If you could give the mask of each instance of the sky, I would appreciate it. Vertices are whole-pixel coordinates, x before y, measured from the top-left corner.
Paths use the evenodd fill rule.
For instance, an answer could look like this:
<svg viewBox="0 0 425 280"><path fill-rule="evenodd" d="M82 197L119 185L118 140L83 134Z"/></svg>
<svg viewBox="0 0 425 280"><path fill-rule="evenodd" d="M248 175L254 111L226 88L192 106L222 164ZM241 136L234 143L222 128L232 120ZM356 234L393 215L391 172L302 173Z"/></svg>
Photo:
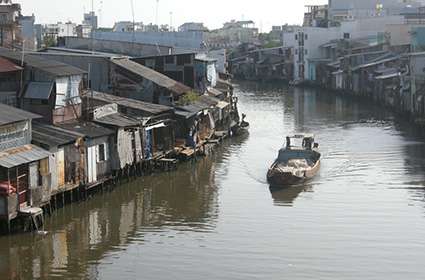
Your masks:
<svg viewBox="0 0 425 280"><path fill-rule="evenodd" d="M241 20L253 20L261 31L267 32L273 25L282 25L286 23L293 24L302 23L304 6L310 4L323 4L328 0L263 0L259 1L247 0L216 0L212 1L202 0L159 0L158 18L159 24L168 24L172 21L172 26L177 27L185 22L204 22L208 28L212 29L221 27L223 23L232 19ZM12 0L12 2L21 4L24 15L35 14L37 23L56 23L60 21L72 21L78 23L82 21L83 13L91 10L91 0ZM99 23L100 27L112 27L115 21L132 20L131 0L94 0L94 9L100 16ZM155 23L156 13L156 0L134 0L135 19L137 22L141 21L146 24Z"/></svg>

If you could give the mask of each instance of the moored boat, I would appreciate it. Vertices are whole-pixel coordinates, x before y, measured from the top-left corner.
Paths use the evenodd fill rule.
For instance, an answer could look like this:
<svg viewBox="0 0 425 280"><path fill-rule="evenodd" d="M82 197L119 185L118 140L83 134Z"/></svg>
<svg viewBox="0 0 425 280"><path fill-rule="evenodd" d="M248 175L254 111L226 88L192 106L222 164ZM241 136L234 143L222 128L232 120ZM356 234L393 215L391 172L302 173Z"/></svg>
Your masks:
<svg viewBox="0 0 425 280"><path fill-rule="evenodd" d="M244 114L242 114L242 121L237 124L234 128L232 132L234 133L232 134L237 136L246 134L249 132L249 128L250 126L249 122L245 121L246 115Z"/></svg>
<svg viewBox="0 0 425 280"><path fill-rule="evenodd" d="M287 137L287 142L285 147L280 150L277 158L268 171L267 178L269 184L274 187L283 187L291 185L299 184L314 177L318 172L320 168L320 162L321 154L317 151L318 147L318 144L314 142L314 135L296 135L291 137ZM302 140L302 144L298 146L292 145L292 140Z"/></svg>

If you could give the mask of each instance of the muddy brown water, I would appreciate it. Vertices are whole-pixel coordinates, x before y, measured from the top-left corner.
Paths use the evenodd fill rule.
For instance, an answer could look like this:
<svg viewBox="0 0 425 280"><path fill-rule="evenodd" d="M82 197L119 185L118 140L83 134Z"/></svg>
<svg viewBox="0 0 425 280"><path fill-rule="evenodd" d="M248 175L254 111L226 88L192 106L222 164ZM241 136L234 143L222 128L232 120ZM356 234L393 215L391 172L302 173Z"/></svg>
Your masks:
<svg viewBox="0 0 425 280"><path fill-rule="evenodd" d="M243 83L236 88L241 112L246 113L251 124L249 135L229 140L211 156L179 166L179 171L167 174L158 174L125 184L111 192L97 195L88 201L70 205L56 212L47 221L47 236L23 234L0 238L0 279L260 279L425 279L425 145L416 128L405 122L397 121L393 114L368 103L335 96L327 92L308 89L289 89L283 85ZM286 136L296 132L316 133L323 157L320 175L307 184L273 192L269 190L265 177L267 169L274 159Z"/></svg>

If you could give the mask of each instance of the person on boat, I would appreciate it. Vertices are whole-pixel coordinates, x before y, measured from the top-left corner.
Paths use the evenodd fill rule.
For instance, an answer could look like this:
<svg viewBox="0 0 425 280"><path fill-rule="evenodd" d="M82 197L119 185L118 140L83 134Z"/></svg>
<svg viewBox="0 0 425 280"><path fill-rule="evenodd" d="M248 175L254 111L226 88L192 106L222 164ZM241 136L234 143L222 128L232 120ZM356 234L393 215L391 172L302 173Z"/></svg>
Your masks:
<svg viewBox="0 0 425 280"><path fill-rule="evenodd" d="M291 148L291 138L290 137L286 137L286 148L289 149Z"/></svg>
<svg viewBox="0 0 425 280"><path fill-rule="evenodd" d="M303 147L309 150L313 149L312 148L312 139L310 138L304 138L303 141Z"/></svg>

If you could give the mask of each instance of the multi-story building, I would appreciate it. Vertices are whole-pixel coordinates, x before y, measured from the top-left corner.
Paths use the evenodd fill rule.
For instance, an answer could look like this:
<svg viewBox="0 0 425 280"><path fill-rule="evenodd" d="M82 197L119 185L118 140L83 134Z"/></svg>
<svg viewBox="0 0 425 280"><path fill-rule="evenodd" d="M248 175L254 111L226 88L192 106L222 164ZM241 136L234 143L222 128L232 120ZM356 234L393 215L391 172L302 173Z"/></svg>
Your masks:
<svg viewBox="0 0 425 280"><path fill-rule="evenodd" d="M233 20L224 24L223 28L216 30L207 33L207 42L210 47L217 48L237 46L244 43L252 43L257 41L259 32L258 28L255 27L255 23L252 21L237 21Z"/></svg>
<svg viewBox="0 0 425 280"><path fill-rule="evenodd" d="M182 24L178 29L179 32L202 31L200 32L209 30L204 26L204 24L203 23L189 22Z"/></svg>
<svg viewBox="0 0 425 280"><path fill-rule="evenodd" d="M69 22L65 22L67 23L58 23L58 37L73 37L77 36L77 29L76 31L77 26L75 23Z"/></svg>
<svg viewBox="0 0 425 280"><path fill-rule="evenodd" d="M0 0L0 47L6 47L10 48L16 45L20 45L21 43L19 23L19 19L21 12L21 8L20 4L15 4L10 1L12 0Z"/></svg>
<svg viewBox="0 0 425 280"><path fill-rule="evenodd" d="M84 16L83 23L81 24L90 26L94 29L97 29L98 27L98 18L94 11L87 13L84 14Z"/></svg>
<svg viewBox="0 0 425 280"><path fill-rule="evenodd" d="M370 38L378 41L378 35L383 35L386 30L388 25L402 24L406 21L403 16L383 16L372 18L364 18L360 20L345 21L341 22L340 26L324 28L318 27L301 27L292 32L284 33L284 47L294 47L294 79L301 81L315 79L314 67L314 61L324 57L320 50L320 46L332 40L341 39L351 39Z"/></svg>
<svg viewBox="0 0 425 280"><path fill-rule="evenodd" d="M26 50L36 50L37 42L35 28L35 18L34 14L31 16L20 16L18 20L19 22L21 38L23 46Z"/></svg>
<svg viewBox="0 0 425 280"><path fill-rule="evenodd" d="M401 1L389 0L381 0L377 1L373 0L358 0L354 1L350 0L329 0L329 16L330 20L339 22L341 21L358 19L374 17L379 16L383 16L398 15L409 10L416 9L422 5L420 1L414 0L405 0Z"/></svg>

